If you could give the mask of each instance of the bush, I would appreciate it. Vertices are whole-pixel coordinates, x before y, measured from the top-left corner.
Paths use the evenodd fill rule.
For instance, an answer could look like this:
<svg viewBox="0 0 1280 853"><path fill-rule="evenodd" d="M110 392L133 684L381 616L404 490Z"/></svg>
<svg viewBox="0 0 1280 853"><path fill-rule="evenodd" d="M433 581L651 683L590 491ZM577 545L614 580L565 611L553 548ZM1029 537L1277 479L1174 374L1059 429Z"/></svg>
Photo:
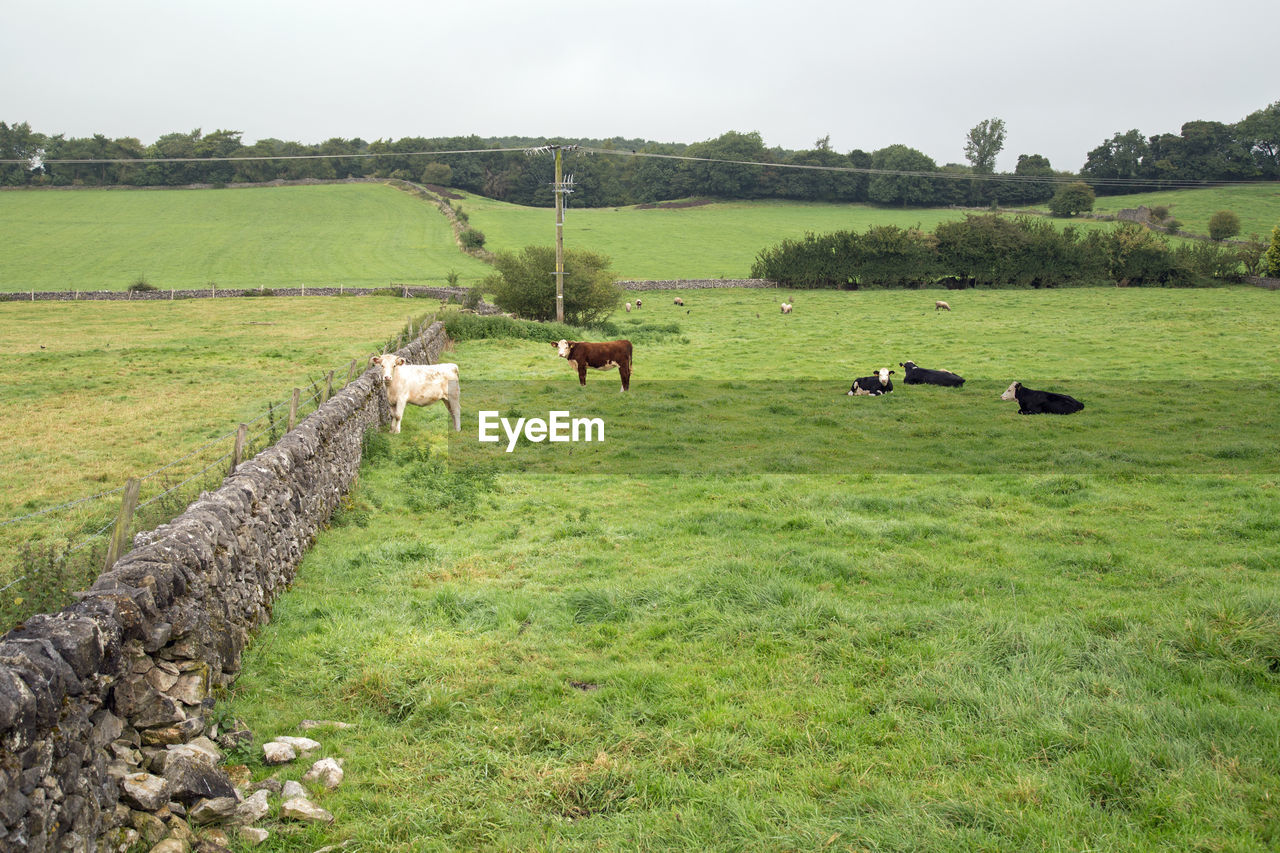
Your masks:
<svg viewBox="0 0 1280 853"><path fill-rule="evenodd" d="M1230 281L1240 279L1241 256L1237 251L1209 242L1197 241L1180 245L1173 250L1174 258L1192 277L1204 280Z"/></svg>
<svg viewBox="0 0 1280 853"><path fill-rule="evenodd" d="M1239 234L1241 227L1239 217L1231 211L1223 210L1211 215L1208 224L1208 230L1210 238L1216 241L1228 239Z"/></svg>
<svg viewBox="0 0 1280 853"><path fill-rule="evenodd" d="M500 252L495 259L497 272L485 281L484 288L494 293L494 303L503 310L534 320L551 320L556 318L555 249L551 247L528 246L519 253ZM591 325L609 316L623 302L623 292L615 283L606 257L585 251L566 250L564 254L563 305L565 322L580 326Z"/></svg>
<svg viewBox="0 0 1280 853"><path fill-rule="evenodd" d="M1110 278L1118 283L1136 285L1173 285L1190 283L1191 277L1189 270L1178 263L1164 238L1135 223L1125 221L1109 232L1093 231L1084 239L1084 244L1100 254Z"/></svg>
<svg viewBox="0 0 1280 853"><path fill-rule="evenodd" d="M1048 204L1051 214L1057 217L1071 217L1077 214L1092 211L1095 200L1095 193L1091 186L1084 182L1078 181L1063 185L1055 194Z"/></svg>
<svg viewBox="0 0 1280 853"><path fill-rule="evenodd" d="M140 276L137 280L128 287L129 292L153 292L158 289L149 283L144 276Z"/></svg>
<svg viewBox="0 0 1280 853"><path fill-rule="evenodd" d="M478 249L483 248L485 241L485 236L481 231L471 228L465 228L460 235L460 240L465 249Z"/></svg>
<svg viewBox="0 0 1280 853"><path fill-rule="evenodd" d="M1273 227L1271 243L1265 254L1265 268L1267 277L1280 277L1280 225Z"/></svg>

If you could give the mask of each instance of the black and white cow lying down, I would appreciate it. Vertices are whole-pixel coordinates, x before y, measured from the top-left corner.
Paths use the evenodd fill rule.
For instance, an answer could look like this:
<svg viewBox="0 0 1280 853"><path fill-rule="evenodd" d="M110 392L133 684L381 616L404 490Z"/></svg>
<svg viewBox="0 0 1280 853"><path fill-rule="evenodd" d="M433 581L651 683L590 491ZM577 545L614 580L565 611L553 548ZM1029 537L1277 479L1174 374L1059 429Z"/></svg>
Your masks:
<svg viewBox="0 0 1280 853"><path fill-rule="evenodd" d="M886 368L881 368L873 375L859 378L854 381L848 393L849 396L877 396L889 393L893 391L892 381L889 376L896 371Z"/></svg>
<svg viewBox="0 0 1280 853"><path fill-rule="evenodd" d="M1001 396L1001 400L1010 401L1016 399L1019 404L1019 414L1036 414L1040 413L1069 414L1081 411L1084 407L1083 403L1067 395L1054 392L1031 390L1015 380Z"/></svg>
<svg viewBox="0 0 1280 853"><path fill-rule="evenodd" d="M919 368L911 360L898 364L904 368L905 374L903 378L904 384L929 384L947 387L960 387L965 383L965 379L950 371L939 369L931 369Z"/></svg>

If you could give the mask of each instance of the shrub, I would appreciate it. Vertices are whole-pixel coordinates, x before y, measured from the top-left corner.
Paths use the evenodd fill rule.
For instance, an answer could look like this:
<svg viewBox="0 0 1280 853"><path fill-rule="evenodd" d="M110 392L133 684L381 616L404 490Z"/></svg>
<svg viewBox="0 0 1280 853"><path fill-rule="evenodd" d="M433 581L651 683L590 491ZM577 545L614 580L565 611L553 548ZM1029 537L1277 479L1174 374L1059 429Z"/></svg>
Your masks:
<svg viewBox="0 0 1280 853"><path fill-rule="evenodd" d="M1170 218L1163 223L1166 232L1170 234L1177 234L1182 227L1182 223L1175 218Z"/></svg>
<svg viewBox="0 0 1280 853"><path fill-rule="evenodd" d="M1236 256L1238 261L1243 267L1245 276L1261 276L1265 271L1265 256L1267 245L1258 234L1252 234L1248 241L1236 249Z"/></svg>
<svg viewBox="0 0 1280 853"><path fill-rule="evenodd" d="M477 286L468 289L462 298L461 303L463 308L473 310L477 308L482 301L482 290Z"/></svg>
<svg viewBox="0 0 1280 853"><path fill-rule="evenodd" d="M507 252L499 253L495 260L496 273L485 280L484 287L494 294L494 303L502 309L532 320L553 320L556 316L555 251L553 247L528 246L518 254ZM623 301L623 292L615 283L606 256L579 250L566 250L564 254L563 305L565 322L575 325L586 326L608 317Z"/></svg>
<svg viewBox="0 0 1280 853"><path fill-rule="evenodd" d="M460 235L460 240L465 249L478 249L483 248L485 241L485 236L481 231L471 228L464 228Z"/></svg>
<svg viewBox="0 0 1280 853"><path fill-rule="evenodd" d="M1119 283L1138 285L1148 284L1169 285L1189 283L1189 271L1178 263L1164 238L1135 223L1124 221L1108 232L1093 231L1085 239L1084 244L1100 254L1110 278Z"/></svg>
<svg viewBox="0 0 1280 853"><path fill-rule="evenodd" d="M1280 225L1273 227L1271 243L1265 254L1265 269L1267 277L1280 277Z"/></svg>
<svg viewBox="0 0 1280 853"><path fill-rule="evenodd" d="M1048 204L1051 214L1057 217L1071 217L1078 214L1091 211L1095 201L1095 193L1091 186L1081 181L1077 181L1062 186L1055 194Z"/></svg>
<svg viewBox="0 0 1280 853"><path fill-rule="evenodd" d="M149 283L144 276L139 276L137 280L128 287L128 291L133 292L153 292L158 289Z"/></svg>
<svg viewBox="0 0 1280 853"><path fill-rule="evenodd" d="M1210 217L1208 224L1209 237L1217 242L1239 235L1241 226L1239 217L1230 210L1223 210L1217 212Z"/></svg>
<svg viewBox="0 0 1280 853"><path fill-rule="evenodd" d="M1178 264L1196 278L1224 281L1237 280L1240 274L1240 254L1236 251L1211 242L1198 241L1180 245L1172 251Z"/></svg>
<svg viewBox="0 0 1280 853"><path fill-rule="evenodd" d="M1170 211L1167 206L1160 205L1150 208L1150 212L1151 218L1157 221L1164 221L1169 215Z"/></svg>

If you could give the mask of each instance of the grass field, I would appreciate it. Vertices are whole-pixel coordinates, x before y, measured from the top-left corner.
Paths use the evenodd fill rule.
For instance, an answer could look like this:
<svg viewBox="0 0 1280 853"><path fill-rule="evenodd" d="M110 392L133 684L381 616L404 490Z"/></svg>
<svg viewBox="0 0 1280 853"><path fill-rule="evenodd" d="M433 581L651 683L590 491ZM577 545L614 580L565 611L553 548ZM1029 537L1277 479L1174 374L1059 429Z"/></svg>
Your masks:
<svg viewBox="0 0 1280 853"><path fill-rule="evenodd" d="M160 289L338 286L378 287L396 283L443 286L451 270L468 282L487 275L489 267L457 250L449 223L434 206L388 186L373 184L334 184L215 190L102 190L0 192L0 229L6 236L0 251L0 291L47 290L125 290L141 278Z"/></svg>
<svg viewBox="0 0 1280 853"><path fill-rule="evenodd" d="M1166 206L1171 216L1181 222L1183 230L1204 235L1208 235L1208 219L1220 210L1231 210L1241 219L1241 231L1238 239L1246 239L1255 234L1266 240L1270 240L1271 230L1280 224L1280 183L1258 183L1219 188L1168 191L1119 196L1100 196L1095 203L1094 213L1113 214L1124 208Z"/></svg>
<svg viewBox="0 0 1280 853"><path fill-rule="evenodd" d="M344 385L352 359L363 372L369 354L401 330L422 302L384 296L367 297L286 299L270 298L133 303L104 302L52 303L0 302L0 398L6 403L0 410L0 588L24 572L18 549L78 546L111 521L119 507L120 494L86 502L82 499L105 492L118 492L128 478L156 474L144 481L140 499L145 504L231 451L238 422L247 422L259 448L283 431L293 387L303 389L303 416L315 407L305 404L332 369L336 388ZM0 617L24 613L32 592L21 587L0 598ZM202 488L220 483L220 469L174 495L184 499L174 514ZM12 519L80 500L75 506L16 523Z"/></svg>
<svg viewBox="0 0 1280 853"><path fill-rule="evenodd" d="M477 284L492 268L456 249L449 225L434 205L381 184L339 184L245 189L145 191L104 190L0 192L0 226L8 238L0 247L0 292L35 290L124 290L141 278L161 289L327 286L384 286L393 283L442 285L453 272L463 284ZM875 223L932 230L938 223L963 217L957 209L886 209L869 206L771 201L741 201L652 208L569 208L565 225L566 246L607 254L617 279L745 278L758 252L785 239L840 230L864 231ZM1244 235L1267 234L1280 219L1280 187L1267 184L1098 199L1097 212L1108 213L1139 204L1167 204L1188 230L1205 232L1209 215L1230 208L1242 218ZM554 241L554 214L550 209L522 207L465 194L454 203L486 237L486 247L497 252ZM1108 223L1072 219L1079 228L1108 228Z"/></svg>
<svg viewBox="0 0 1280 853"><path fill-rule="evenodd" d="M452 438L442 408L409 411L401 436L373 435L359 485L250 650L224 711L247 720L260 741L295 732L302 718L346 720L356 727L319 738L346 763L347 782L321 802L338 817L332 828L275 827L272 850L304 850L348 840L360 849L1270 850L1280 843L1280 593L1280 499L1273 446L1277 380L1280 322L1272 292L1237 288L1200 291L1086 290L964 293L950 315L932 312L932 293L803 293L785 318L772 291L685 291L686 310L656 298L621 324L679 322L681 332L638 346L631 394L618 394L616 373L593 373L585 390L545 344L510 340L461 342L451 356L463 370L464 433ZM476 454L477 410L490 406L508 416L545 416L549 406L603 417L613 454L589 460L552 458L553 445L523 442L507 460ZM969 381L959 390L902 386L883 399L844 396L852 377L907 359L960 371ZM1022 417L997 395L1013 379L1078 395L1087 409L1071 417Z"/></svg>
<svg viewBox="0 0 1280 853"><path fill-rule="evenodd" d="M807 232L820 233L841 230L865 231L873 223L932 230L939 222L963 218L962 211L947 209L896 210L869 206L771 201L737 201L657 208L569 208L565 216L565 245L610 256L614 273L620 279L686 279L747 278L758 251L788 238L800 238ZM473 196L454 202L469 214L472 226L485 233L489 249L518 249L527 245L548 244L554 239L554 212L549 209L522 207Z"/></svg>

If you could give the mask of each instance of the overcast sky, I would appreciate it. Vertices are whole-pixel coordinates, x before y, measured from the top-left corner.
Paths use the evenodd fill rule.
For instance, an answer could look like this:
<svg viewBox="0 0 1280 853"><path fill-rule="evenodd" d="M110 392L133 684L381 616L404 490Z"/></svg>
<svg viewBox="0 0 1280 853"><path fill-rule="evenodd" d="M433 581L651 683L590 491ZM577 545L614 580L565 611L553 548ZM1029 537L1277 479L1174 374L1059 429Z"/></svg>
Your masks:
<svg viewBox="0 0 1280 853"><path fill-rule="evenodd" d="M379 139L465 135L630 138L689 143L711 139L727 131L759 132L768 148L807 149L825 135L839 152L904 143L944 163L964 161L965 134L984 118L1001 117L1009 134L996 168L1011 172L1019 154L1043 154L1059 169L1078 170L1088 151L1118 132L1175 133L1190 119L1233 122L1280 99L1280 67L1273 44L1280 29L1280 0L1082 0L1051 4L1029 0L889 0L873 4L833 0L562 0L556 3L515 0L215 0L198 4L184 0L44 0L37 4L0 0L0 120L51 135L137 137L146 145L169 132L239 130L247 144L269 137L314 144L332 137Z"/></svg>

